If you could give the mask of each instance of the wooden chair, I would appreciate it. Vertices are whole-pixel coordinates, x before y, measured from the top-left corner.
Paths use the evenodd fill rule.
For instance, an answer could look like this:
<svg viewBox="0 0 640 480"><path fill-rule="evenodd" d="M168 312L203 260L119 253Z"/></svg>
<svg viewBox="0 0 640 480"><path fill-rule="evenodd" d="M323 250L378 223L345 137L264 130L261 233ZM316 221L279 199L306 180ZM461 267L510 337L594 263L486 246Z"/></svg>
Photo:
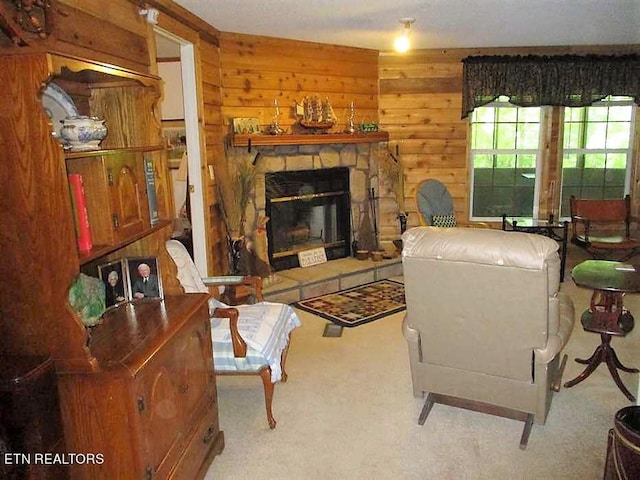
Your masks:
<svg viewBox="0 0 640 480"><path fill-rule="evenodd" d="M178 272L177 278L186 293L211 293L208 287L235 286L239 285L252 286L255 291L255 304L230 307L212 296L209 301L210 309L214 371L216 375L259 375L264 385L266 410L269 427L273 429L277 425L272 413L272 402L275 383L288 380L284 367L289 345L290 332L301 323L295 312L289 305L263 301L261 278L256 276L226 276L202 278L182 243L170 239L166 244L167 251L176 264Z"/></svg>
<svg viewBox="0 0 640 480"><path fill-rule="evenodd" d="M575 244L589 252L596 259L613 258L620 261L624 261L640 253L640 241L631 236L631 205L630 196L626 195L623 199L606 199L602 200L590 199L579 199L574 196L570 196L570 205L572 236L571 241Z"/></svg>

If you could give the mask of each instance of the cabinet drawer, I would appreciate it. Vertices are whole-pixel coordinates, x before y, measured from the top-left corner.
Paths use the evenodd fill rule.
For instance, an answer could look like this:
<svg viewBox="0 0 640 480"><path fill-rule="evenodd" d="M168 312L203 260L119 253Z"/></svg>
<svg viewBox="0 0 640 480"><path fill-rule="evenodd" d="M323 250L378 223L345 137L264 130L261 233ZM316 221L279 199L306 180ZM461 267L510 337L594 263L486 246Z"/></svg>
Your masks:
<svg viewBox="0 0 640 480"><path fill-rule="evenodd" d="M217 406L214 402L208 406L207 414L203 417L198 427L190 439L187 447L176 468L171 476L171 480L192 480L198 477L198 473L207 468L214 455L220 453L224 446L224 435L219 429L217 410Z"/></svg>

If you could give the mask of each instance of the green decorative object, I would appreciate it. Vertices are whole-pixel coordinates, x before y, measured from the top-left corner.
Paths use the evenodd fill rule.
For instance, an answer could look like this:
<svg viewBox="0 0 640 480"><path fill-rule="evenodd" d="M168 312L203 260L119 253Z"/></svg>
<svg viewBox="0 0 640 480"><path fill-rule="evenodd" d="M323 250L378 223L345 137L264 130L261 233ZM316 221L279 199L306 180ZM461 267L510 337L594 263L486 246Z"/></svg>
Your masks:
<svg viewBox="0 0 640 480"><path fill-rule="evenodd" d="M360 131L364 133L368 133L377 132L378 130L378 125L374 123L361 123L360 126Z"/></svg>
<svg viewBox="0 0 640 480"><path fill-rule="evenodd" d="M69 289L68 300L70 305L76 312L85 326L89 327L94 326L100 323L101 317L105 311L105 286L102 280L80 273L76 278Z"/></svg>

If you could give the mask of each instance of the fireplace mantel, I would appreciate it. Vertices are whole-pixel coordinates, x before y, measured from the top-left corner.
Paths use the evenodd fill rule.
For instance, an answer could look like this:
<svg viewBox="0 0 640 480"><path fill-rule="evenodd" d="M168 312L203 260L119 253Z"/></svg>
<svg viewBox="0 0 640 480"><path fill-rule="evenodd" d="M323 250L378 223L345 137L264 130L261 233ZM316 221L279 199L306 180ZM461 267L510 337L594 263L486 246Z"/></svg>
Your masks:
<svg viewBox="0 0 640 480"><path fill-rule="evenodd" d="M349 134L345 133L309 134L293 134L275 135L253 134L233 134L233 147L271 146L286 145L310 145L333 144L346 144L387 142L389 138L388 132L382 131L377 132Z"/></svg>

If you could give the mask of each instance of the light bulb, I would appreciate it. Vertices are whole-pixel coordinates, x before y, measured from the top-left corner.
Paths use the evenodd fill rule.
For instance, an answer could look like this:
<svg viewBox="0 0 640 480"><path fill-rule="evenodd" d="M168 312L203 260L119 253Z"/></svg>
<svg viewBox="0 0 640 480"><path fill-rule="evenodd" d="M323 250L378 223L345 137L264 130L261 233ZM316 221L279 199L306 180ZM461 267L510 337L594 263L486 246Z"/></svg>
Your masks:
<svg viewBox="0 0 640 480"><path fill-rule="evenodd" d="M404 53L408 51L410 47L410 42L407 33L409 32L407 32L397 37L394 43L395 50L400 53Z"/></svg>
<svg viewBox="0 0 640 480"><path fill-rule="evenodd" d="M395 39L394 43L394 47L396 51L400 53L404 53L408 51L410 47L410 43L409 34L411 27L411 25L415 22L414 18L407 17L400 19L400 23L402 23L404 28L399 36Z"/></svg>

